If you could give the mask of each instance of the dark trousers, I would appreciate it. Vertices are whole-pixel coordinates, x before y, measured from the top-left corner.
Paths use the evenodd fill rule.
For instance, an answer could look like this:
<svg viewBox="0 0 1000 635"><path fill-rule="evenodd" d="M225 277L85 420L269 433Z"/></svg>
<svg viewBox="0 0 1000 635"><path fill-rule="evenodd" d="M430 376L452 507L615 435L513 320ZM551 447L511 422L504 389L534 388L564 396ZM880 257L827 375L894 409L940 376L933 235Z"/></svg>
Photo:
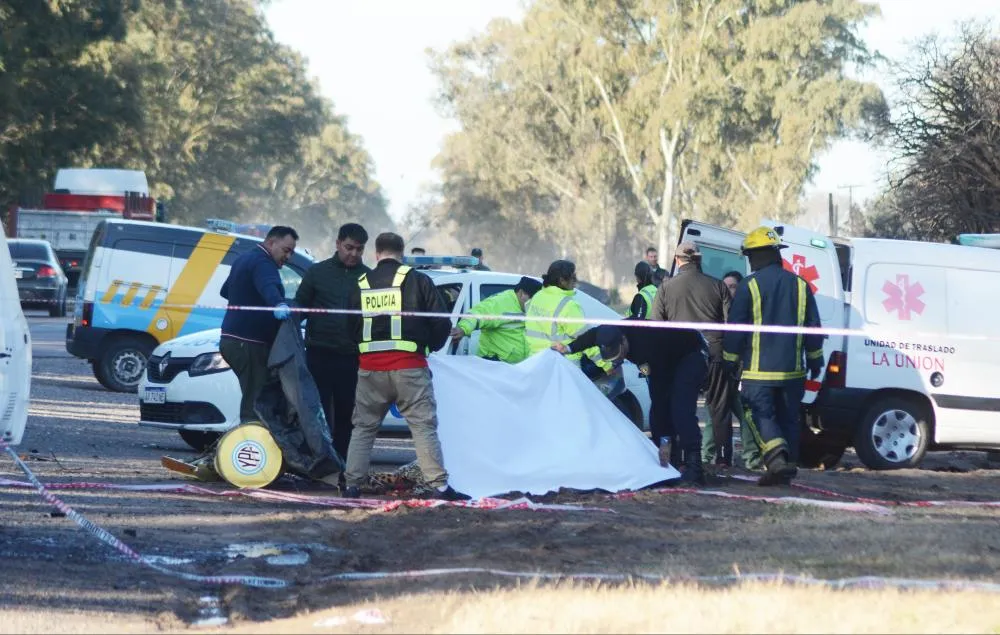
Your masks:
<svg viewBox="0 0 1000 635"><path fill-rule="evenodd" d="M706 436L711 435L711 444L714 448L714 456L708 457L703 456L707 461L722 462L732 466L733 445L732 422L732 409L735 386L731 376L725 371L724 364L720 361L710 361L708 369L708 381L706 391L706 407L710 421L710 429L706 429Z"/></svg>
<svg viewBox="0 0 1000 635"><path fill-rule="evenodd" d="M334 447L339 456L346 459L353 429L352 419L355 406L355 395L358 381L359 355L347 355L335 353L321 347L313 347L306 350L307 365L316 385L322 401L324 414L331 432Z"/></svg>
<svg viewBox="0 0 1000 635"><path fill-rule="evenodd" d="M689 456L695 455L700 451L701 441L701 432L698 424L697 405L700 389L706 378L707 366L704 355L700 352L694 352L681 359L672 371L665 373L657 369L649 375L649 384L651 401L650 422L653 444L658 445L662 436L677 440L673 443L675 454L680 451Z"/></svg>
<svg viewBox="0 0 1000 635"><path fill-rule="evenodd" d="M255 410L255 402L270 375L267 365L269 354L269 347L264 344L244 341L223 336L220 340L220 354L236 375L241 389L240 422L244 423L256 421L260 419Z"/></svg>
<svg viewBox="0 0 1000 635"><path fill-rule="evenodd" d="M801 432L799 417L804 390L804 379L777 385L764 385L750 381L744 380L742 384L742 397L750 413L747 424L761 449L762 457L766 463L782 449L787 450L789 462L798 462Z"/></svg>

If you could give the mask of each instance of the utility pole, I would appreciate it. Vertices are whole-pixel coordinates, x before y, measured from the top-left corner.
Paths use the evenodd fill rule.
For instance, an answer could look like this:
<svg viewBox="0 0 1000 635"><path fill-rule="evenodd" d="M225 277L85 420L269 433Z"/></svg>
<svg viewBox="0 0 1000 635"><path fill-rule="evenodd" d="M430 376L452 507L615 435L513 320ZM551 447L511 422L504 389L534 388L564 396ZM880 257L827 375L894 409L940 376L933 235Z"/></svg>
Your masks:
<svg viewBox="0 0 1000 635"><path fill-rule="evenodd" d="M848 218L849 220L853 211L853 189L863 187L863 184L853 184L849 185L838 186L838 189L847 189L849 196Z"/></svg>
<svg viewBox="0 0 1000 635"><path fill-rule="evenodd" d="M836 230L837 226L836 209L834 205L834 197L833 193L829 193L828 198L828 208L829 230L828 234L832 237L838 235Z"/></svg>

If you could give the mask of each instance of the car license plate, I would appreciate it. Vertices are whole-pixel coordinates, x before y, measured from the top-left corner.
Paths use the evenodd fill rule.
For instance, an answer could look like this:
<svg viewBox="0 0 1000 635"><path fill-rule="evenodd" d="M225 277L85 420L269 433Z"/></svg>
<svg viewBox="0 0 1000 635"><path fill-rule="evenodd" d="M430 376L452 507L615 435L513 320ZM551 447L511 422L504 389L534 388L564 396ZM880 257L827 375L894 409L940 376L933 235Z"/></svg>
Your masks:
<svg viewBox="0 0 1000 635"><path fill-rule="evenodd" d="M23 277L23 270L19 269L14 269L14 278L17 279L22 279Z"/></svg>
<svg viewBox="0 0 1000 635"><path fill-rule="evenodd" d="M166 402L166 388L146 388L143 392L142 401L153 404L162 404Z"/></svg>

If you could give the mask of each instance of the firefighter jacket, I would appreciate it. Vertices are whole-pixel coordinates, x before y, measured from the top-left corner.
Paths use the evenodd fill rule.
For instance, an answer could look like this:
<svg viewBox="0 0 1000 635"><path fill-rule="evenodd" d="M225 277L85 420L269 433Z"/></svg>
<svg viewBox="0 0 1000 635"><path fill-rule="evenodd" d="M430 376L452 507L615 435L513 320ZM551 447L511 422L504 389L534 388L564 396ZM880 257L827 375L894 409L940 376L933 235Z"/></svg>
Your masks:
<svg viewBox="0 0 1000 635"><path fill-rule="evenodd" d="M657 292L657 287L651 284L642 287L634 297L632 302L625 315L626 318L633 317L644 319L650 319L654 300Z"/></svg>
<svg viewBox="0 0 1000 635"><path fill-rule="evenodd" d="M361 354L391 351L414 352L426 355L443 347L450 333L451 323L447 317L428 317L388 315L390 311L449 313L448 309L438 290L427 275L391 259L383 259L372 271L361 276L351 298L350 308L361 309L362 315L351 315L351 330L355 335Z"/></svg>
<svg viewBox="0 0 1000 635"><path fill-rule="evenodd" d="M524 321L516 319L484 319L462 318L456 325L468 337L476 330L481 330L477 353L480 357L493 358L509 363L517 363L528 357L529 353L525 335ZM470 309L470 313L479 315L523 317L524 313L516 293L512 288L484 299Z"/></svg>
<svg viewBox="0 0 1000 635"><path fill-rule="evenodd" d="M741 324L817 327L821 326L815 299L806 281L793 273L784 270L780 264L771 264L753 273L739 283L729 314L729 323ZM825 335L814 335L727 331L723 343L725 361L743 363L742 381L768 385L780 385L786 382L804 380L808 366L806 359L813 363L823 358L822 344Z"/></svg>

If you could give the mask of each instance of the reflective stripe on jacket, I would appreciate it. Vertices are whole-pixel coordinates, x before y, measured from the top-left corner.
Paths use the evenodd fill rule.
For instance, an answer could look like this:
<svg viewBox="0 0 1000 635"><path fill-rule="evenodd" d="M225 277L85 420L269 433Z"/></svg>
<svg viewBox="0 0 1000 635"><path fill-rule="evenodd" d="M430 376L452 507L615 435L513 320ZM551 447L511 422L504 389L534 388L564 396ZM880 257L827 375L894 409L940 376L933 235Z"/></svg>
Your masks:
<svg viewBox="0 0 1000 635"><path fill-rule="evenodd" d="M568 346L579 334L590 328L586 323L557 322L550 319L555 317L566 318L585 318L583 310L574 298L576 291L563 289L556 286L546 286L536 293L526 306L525 338L529 349L529 355L533 355L551 347L553 343L561 343ZM577 364L584 354L606 371L611 368L611 364L602 360L597 346L582 352L565 356Z"/></svg>
<svg viewBox="0 0 1000 635"><path fill-rule="evenodd" d="M793 273L784 270L779 263L762 268L744 279L738 286L729 314L729 323L741 324L817 327L821 326L815 299L806 281ZM825 335L811 335L728 331L723 338L724 360L732 362L743 361L742 381L778 384L788 381L805 379L806 373L805 358L814 359L823 357L822 345Z"/></svg>
<svg viewBox="0 0 1000 635"><path fill-rule="evenodd" d="M368 280L367 274L362 275L358 282L360 290L363 322L361 341L359 345L359 353L366 353L392 351L418 352L417 342L402 340L402 315L384 315L385 312L403 310L402 293L402 286L407 274L411 271L411 267L404 265L397 268L390 287L372 289ZM388 330L385 326L388 321Z"/></svg>
<svg viewBox="0 0 1000 635"><path fill-rule="evenodd" d="M517 363L529 357L529 351L525 336L525 324L524 320L484 319L462 318L457 324L457 328L461 329L466 336L470 336L475 330L480 330L477 353L480 357L495 358L508 363ZM470 309L469 313L496 316L512 316L523 317L524 313L516 293L512 288L482 300Z"/></svg>
<svg viewBox="0 0 1000 635"><path fill-rule="evenodd" d="M629 308L626 310L625 317L638 317L642 319L651 319L653 304L657 291L657 287L651 284L645 286L634 296L633 301ZM643 303L638 311L633 312L633 307L636 307L637 299Z"/></svg>

